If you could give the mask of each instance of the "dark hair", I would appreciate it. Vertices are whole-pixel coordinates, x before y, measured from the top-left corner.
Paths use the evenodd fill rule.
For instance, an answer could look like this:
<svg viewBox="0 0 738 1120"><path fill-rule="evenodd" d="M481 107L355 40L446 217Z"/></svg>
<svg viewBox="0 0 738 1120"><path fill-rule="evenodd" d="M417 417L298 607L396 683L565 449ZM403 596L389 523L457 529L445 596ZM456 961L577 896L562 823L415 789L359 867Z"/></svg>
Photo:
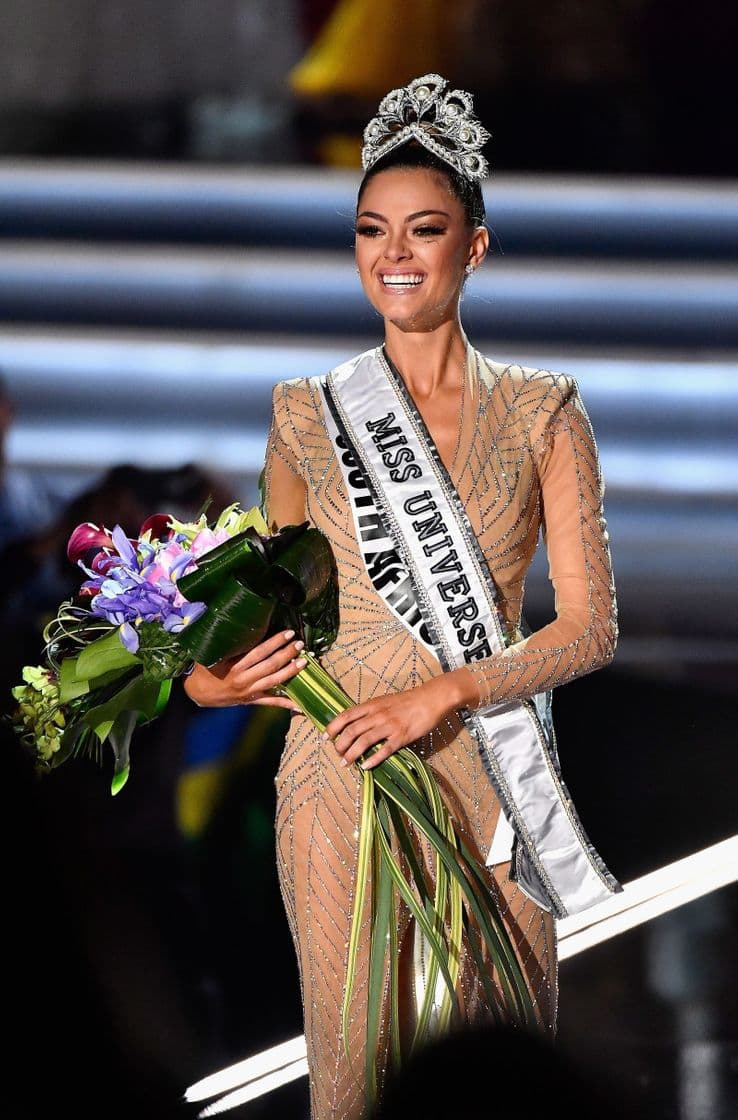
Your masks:
<svg viewBox="0 0 738 1120"><path fill-rule="evenodd" d="M471 180L454 169L449 163L437 156L414 139L397 147L376 161L365 173L358 190L357 203L360 202L364 189L373 177L384 170L395 169L425 169L440 173L445 176L452 194L462 204L467 222L474 227L484 225L486 219L485 206L480 181Z"/></svg>

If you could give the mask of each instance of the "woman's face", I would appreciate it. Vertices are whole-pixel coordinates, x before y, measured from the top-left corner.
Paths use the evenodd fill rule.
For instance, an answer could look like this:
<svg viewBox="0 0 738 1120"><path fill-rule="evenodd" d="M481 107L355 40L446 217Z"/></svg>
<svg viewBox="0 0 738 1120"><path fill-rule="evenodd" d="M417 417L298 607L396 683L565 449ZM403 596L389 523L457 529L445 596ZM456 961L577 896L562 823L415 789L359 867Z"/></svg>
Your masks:
<svg viewBox="0 0 738 1120"><path fill-rule="evenodd" d="M428 331L455 317L467 264L478 265L484 256L489 242L485 228L472 229L467 222L462 204L452 193L445 177L438 172L420 168L395 168L378 173L367 184L359 201L356 224L356 262L365 293L376 310L387 320L408 331Z"/></svg>

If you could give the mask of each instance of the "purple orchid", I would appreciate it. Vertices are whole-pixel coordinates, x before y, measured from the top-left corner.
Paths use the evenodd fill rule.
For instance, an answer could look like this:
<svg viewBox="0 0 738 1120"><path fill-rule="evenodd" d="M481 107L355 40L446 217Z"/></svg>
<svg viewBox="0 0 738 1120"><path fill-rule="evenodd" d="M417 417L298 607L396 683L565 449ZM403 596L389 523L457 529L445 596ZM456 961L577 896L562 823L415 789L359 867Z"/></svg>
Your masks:
<svg viewBox="0 0 738 1120"><path fill-rule="evenodd" d="M91 612L119 626L122 644L133 654L140 648L137 627L143 622L159 622L167 632L178 633L202 615L207 607L204 603L189 603L178 590L176 584L177 577L193 565L193 556L180 542L170 540L156 548L147 540L131 542L120 526L116 526L108 538L116 551L99 553L88 568L80 558L78 564L90 578L82 584L81 589L92 596Z"/></svg>

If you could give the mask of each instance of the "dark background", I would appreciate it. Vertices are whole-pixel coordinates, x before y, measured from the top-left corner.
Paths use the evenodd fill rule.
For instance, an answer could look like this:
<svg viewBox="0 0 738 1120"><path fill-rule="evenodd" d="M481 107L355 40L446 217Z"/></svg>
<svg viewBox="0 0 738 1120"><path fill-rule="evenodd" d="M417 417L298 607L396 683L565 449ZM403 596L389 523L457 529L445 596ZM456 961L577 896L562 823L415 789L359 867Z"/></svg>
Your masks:
<svg viewBox="0 0 738 1120"><path fill-rule="evenodd" d="M492 165L498 170L735 178L737 168L734 135L736 9L731 3L708 0L696 7L678 0L562 0L542 6L529 0L512 5L499 0L462 0L453 6L411 1L399 10L385 2L354 6L362 58L335 57L351 36L319 40L341 5L332 0L214 0L206 8L164 0L153 8L142 0L68 0L54 5L44 0L8 0L3 8L0 58L4 79L0 93L0 153L16 156L227 162L331 162L326 137L357 135L386 90L428 70L439 70L453 82L474 91L477 111L493 135ZM297 67L311 58L309 74Z"/></svg>

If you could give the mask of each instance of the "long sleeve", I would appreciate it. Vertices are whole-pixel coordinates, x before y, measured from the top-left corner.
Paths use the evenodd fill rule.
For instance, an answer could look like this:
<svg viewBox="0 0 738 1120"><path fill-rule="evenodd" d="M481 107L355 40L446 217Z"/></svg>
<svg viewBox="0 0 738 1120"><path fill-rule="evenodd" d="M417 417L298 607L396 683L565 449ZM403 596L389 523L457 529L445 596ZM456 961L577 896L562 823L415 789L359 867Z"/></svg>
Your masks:
<svg viewBox="0 0 738 1120"><path fill-rule="evenodd" d="M265 461L265 487L267 519L271 530L287 524L298 524L306 520L306 489L297 457L291 447L284 429L289 420L285 394L287 390L285 383L279 383L273 390L271 422L267 442Z"/></svg>
<svg viewBox="0 0 738 1120"><path fill-rule="evenodd" d="M612 661L617 639L617 605L603 504L604 489L593 431L574 380L558 378L566 387L552 406L550 400L538 411L529 431L530 447L538 478L542 511L542 535L549 563L549 576L555 592L555 619L501 653L468 665L480 691L479 707L511 699L523 699L586 674Z"/></svg>

